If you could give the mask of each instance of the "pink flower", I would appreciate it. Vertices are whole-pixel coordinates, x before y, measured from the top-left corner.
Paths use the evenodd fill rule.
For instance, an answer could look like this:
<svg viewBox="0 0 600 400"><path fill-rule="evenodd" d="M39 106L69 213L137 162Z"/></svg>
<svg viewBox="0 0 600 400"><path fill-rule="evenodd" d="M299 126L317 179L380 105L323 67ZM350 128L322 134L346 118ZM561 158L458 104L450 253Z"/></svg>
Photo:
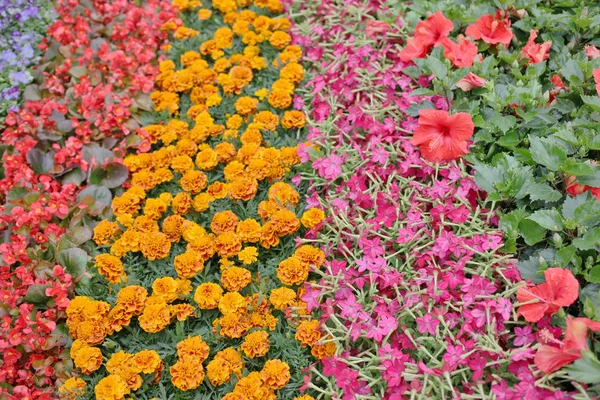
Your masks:
<svg viewBox="0 0 600 400"><path fill-rule="evenodd" d="M587 57L591 59L595 58L600 57L600 49L597 48L593 45L589 45L585 47L585 52Z"/></svg>
<svg viewBox="0 0 600 400"><path fill-rule="evenodd" d="M367 37L374 37L380 34L385 35L390 29L389 24L384 21L376 20L368 20L366 23L366 27L365 29Z"/></svg>
<svg viewBox="0 0 600 400"><path fill-rule="evenodd" d="M429 333L432 335L436 335L436 328L439 326L440 322L438 319L434 319L431 314L427 314L423 317L416 318L417 326L418 331L423 334L425 333Z"/></svg>
<svg viewBox="0 0 600 400"><path fill-rule="evenodd" d="M593 70L593 74L594 80L596 84L596 90L598 95L600 96L600 68L596 68L598 69Z"/></svg>
<svg viewBox="0 0 600 400"><path fill-rule="evenodd" d="M552 43L551 41L547 41L542 44L534 43L537 36L538 30L530 30L530 36L527 43L522 50L521 58L528 59L527 64L533 63L533 64L541 62L549 58L549 53Z"/></svg>
<svg viewBox="0 0 600 400"><path fill-rule="evenodd" d="M486 82L486 80L470 72L468 74L456 83L457 87L466 92L471 90L475 88L480 88L484 86Z"/></svg>

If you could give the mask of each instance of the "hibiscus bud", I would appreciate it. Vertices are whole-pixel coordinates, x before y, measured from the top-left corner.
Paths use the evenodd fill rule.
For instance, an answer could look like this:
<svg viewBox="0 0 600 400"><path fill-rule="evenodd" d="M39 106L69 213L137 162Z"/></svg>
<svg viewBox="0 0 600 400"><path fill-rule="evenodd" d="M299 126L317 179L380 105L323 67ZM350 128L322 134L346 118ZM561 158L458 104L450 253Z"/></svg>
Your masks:
<svg viewBox="0 0 600 400"><path fill-rule="evenodd" d="M555 232L553 235L553 242L555 247L559 247L562 246L562 238L559 234Z"/></svg>
<svg viewBox="0 0 600 400"><path fill-rule="evenodd" d="M471 90L475 88L480 88L484 86L486 82L486 80L470 72L468 74L456 83L456 86L466 92Z"/></svg>
<svg viewBox="0 0 600 400"><path fill-rule="evenodd" d="M511 14L514 18L519 20L523 19L524 15L525 15L526 11L525 9L522 9L518 10L514 10Z"/></svg>
<svg viewBox="0 0 600 400"><path fill-rule="evenodd" d="M593 45L589 45L585 47L585 52L587 57L591 59L598 57L600 57L600 49L597 48Z"/></svg>

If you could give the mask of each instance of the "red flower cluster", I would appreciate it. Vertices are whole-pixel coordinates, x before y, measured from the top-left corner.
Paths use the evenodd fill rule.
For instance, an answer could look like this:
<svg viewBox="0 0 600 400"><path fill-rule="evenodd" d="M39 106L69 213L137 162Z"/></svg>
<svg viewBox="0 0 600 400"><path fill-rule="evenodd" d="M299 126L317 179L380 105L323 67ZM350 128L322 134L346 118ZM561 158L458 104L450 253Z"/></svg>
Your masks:
<svg viewBox="0 0 600 400"><path fill-rule="evenodd" d="M56 328L63 318L73 286L81 274L81 270L69 270L69 265L58 265L58 244L66 233L73 248L73 241L83 242L91 237L91 230L80 222L89 202L79 193L92 169L101 168L109 162L118 162L126 147L134 144L132 132L141 132L135 118L137 110L151 107L146 94L151 91L158 71L158 52L167 41L167 33L160 29L166 21L175 21L176 9L166 0L147 0L140 7L128 0L104 1L59 0L57 6L58 19L48 30L48 36L39 47L45 52L40 69L44 82L28 89L28 100L22 110L8 115L4 123L6 128L1 134L3 174L0 184L0 228L6 233L0 247L0 297L1 301L0 350L4 356L0 364L0 399L54 399L56 381L68 377L68 355L62 350L67 340Z"/></svg>

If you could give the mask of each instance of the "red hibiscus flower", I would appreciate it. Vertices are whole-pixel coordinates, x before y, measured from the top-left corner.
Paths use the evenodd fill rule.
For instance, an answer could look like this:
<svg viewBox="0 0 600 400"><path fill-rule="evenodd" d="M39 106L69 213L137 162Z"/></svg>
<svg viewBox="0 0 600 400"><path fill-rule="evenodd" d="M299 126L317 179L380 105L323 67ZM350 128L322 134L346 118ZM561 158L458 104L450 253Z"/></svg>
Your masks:
<svg viewBox="0 0 600 400"><path fill-rule="evenodd" d="M400 53L400 60L407 62L415 58L422 58L427 55L431 48L441 43L442 40L447 37L453 28L453 23L443 15L441 10L430 16L425 20L418 23L415 29L414 37L409 40L404 48Z"/></svg>
<svg viewBox="0 0 600 400"><path fill-rule="evenodd" d="M596 332L600 331L600 322L594 322L586 318L573 318L568 315L566 326L565 336L563 342L552 340L562 345L560 348L547 345L542 345L536 354L534 360L535 365L541 370L547 374L549 374L574 361L582 357L581 350L587 350L587 344L588 328Z"/></svg>
<svg viewBox="0 0 600 400"><path fill-rule="evenodd" d="M459 68L472 66L478 50L476 45L470 40L458 37L458 44L446 37L441 40L441 43L444 49L444 55L454 66Z"/></svg>
<svg viewBox="0 0 600 400"><path fill-rule="evenodd" d="M556 312L560 307L569 306L578 298L579 283L574 277L570 270L559 268L549 268L544 273L546 282L533 287L521 288L517 293L517 299L519 303L533 302L530 304L525 304L520 306L517 313L523 316L527 322L537 322L545 315L550 315Z"/></svg>
<svg viewBox="0 0 600 400"><path fill-rule="evenodd" d="M460 156L468 154L467 140L472 137L474 130L474 126L471 116L467 113L463 112L451 115L447 111L435 110L420 110L419 115L418 126L411 140L412 145L420 146L421 155L427 160L433 162L444 162L459 158Z"/></svg>
<svg viewBox="0 0 600 400"><path fill-rule="evenodd" d="M593 74L594 80L596 84L596 90L599 96L600 96L600 68L596 68L598 69L593 70Z"/></svg>
<svg viewBox="0 0 600 400"><path fill-rule="evenodd" d="M521 58L528 59L527 65L533 63L533 64L541 62L549 58L549 51L553 42L547 41L542 44L535 43L535 39L537 38L537 30L530 30L530 36L527 43L522 50Z"/></svg>
<svg viewBox="0 0 600 400"><path fill-rule="evenodd" d="M509 18L500 18L498 12L495 17L488 14L484 15L477 20L475 24L468 26L465 32L467 36L471 36L476 40L482 40L486 43L494 45L501 43L508 47L514 35L510 28L511 24Z"/></svg>
<svg viewBox="0 0 600 400"><path fill-rule="evenodd" d="M486 82L486 80L470 72L468 74L456 83L457 87L466 92L471 90L475 88L480 88L484 86Z"/></svg>

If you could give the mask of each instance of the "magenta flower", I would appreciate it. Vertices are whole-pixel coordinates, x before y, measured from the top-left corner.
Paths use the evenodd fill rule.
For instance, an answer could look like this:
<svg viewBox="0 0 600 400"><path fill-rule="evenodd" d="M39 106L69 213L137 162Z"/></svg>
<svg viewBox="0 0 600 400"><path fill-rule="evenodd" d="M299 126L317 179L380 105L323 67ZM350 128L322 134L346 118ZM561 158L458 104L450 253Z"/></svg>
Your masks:
<svg viewBox="0 0 600 400"><path fill-rule="evenodd" d="M418 331L423 334L428 333L432 335L436 335L436 328L439 326L440 322L439 320L433 318L431 314L427 314L423 317L416 317L417 327Z"/></svg>

